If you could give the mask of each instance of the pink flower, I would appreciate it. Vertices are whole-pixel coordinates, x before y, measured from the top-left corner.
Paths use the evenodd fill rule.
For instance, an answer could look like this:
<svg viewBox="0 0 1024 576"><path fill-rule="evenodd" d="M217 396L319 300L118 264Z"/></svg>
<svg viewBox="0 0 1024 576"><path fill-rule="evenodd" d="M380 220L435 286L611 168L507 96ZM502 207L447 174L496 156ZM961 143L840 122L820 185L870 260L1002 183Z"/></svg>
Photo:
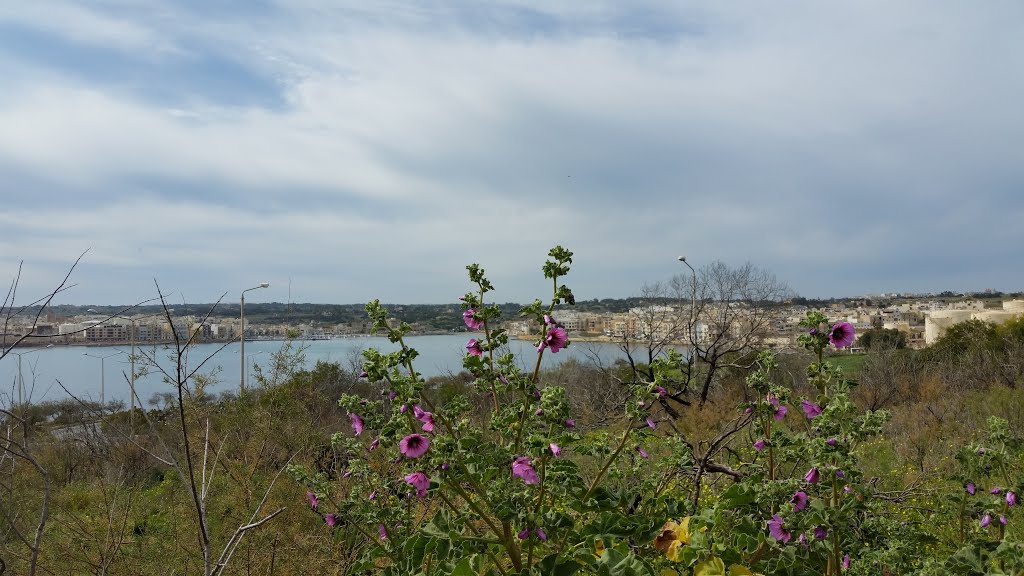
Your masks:
<svg viewBox="0 0 1024 576"><path fill-rule="evenodd" d="M418 458L425 454L429 447L430 443L429 439L419 434L410 434L401 440L399 445L401 453L410 458Z"/></svg>
<svg viewBox="0 0 1024 576"><path fill-rule="evenodd" d="M829 341L838 349L846 348L852 345L855 337L855 330L853 325L848 322L839 322L832 327L829 333Z"/></svg>
<svg viewBox="0 0 1024 576"><path fill-rule="evenodd" d="M558 457L561 455L561 450L559 446L555 443L550 443L549 446L550 451L552 452L553 456Z"/></svg>
<svg viewBox="0 0 1024 576"><path fill-rule="evenodd" d="M794 511L800 511L804 509L808 504L809 500L808 496L805 492L801 491L796 491L793 495L789 501L794 505Z"/></svg>
<svg viewBox="0 0 1024 576"><path fill-rule="evenodd" d="M354 413L350 413L349 416L351 420L351 424L356 436L359 436L363 432L364 424L362 420L359 415Z"/></svg>
<svg viewBox="0 0 1024 576"><path fill-rule="evenodd" d="M536 528L534 532L537 538L541 541L547 541L547 536L544 530L540 528Z"/></svg>
<svg viewBox="0 0 1024 576"><path fill-rule="evenodd" d="M848 553L843 556L842 565L843 569L849 569L851 564L851 560L849 555Z"/></svg>
<svg viewBox="0 0 1024 576"><path fill-rule="evenodd" d="M667 396L667 391L664 387L658 386L655 387L655 392L659 398L663 398Z"/></svg>
<svg viewBox="0 0 1024 576"><path fill-rule="evenodd" d="M1017 496L1015 492L1011 490L1007 490L1005 500L1008 507L1016 506L1017 502Z"/></svg>
<svg viewBox="0 0 1024 576"><path fill-rule="evenodd" d="M422 472L415 472L404 477L405 481L416 489L416 495L421 498L425 497L428 488L430 483L429 478Z"/></svg>
<svg viewBox="0 0 1024 576"><path fill-rule="evenodd" d="M640 445L636 446L636 450L642 458L647 459L649 458L649 455Z"/></svg>
<svg viewBox="0 0 1024 576"><path fill-rule="evenodd" d="M549 347L553 353L557 353L568 344L568 340L567 333L564 328L557 326L550 329L538 349L541 350L545 347Z"/></svg>
<svg viewBox="0 0 1024 576"><path fill-rule="evenodd" d="M379 445L380 441L379 439L375 439L368 447L368 451L372 451L376 449Z"/></svg>
<svg viewBox="0 0 1024 576"><path fill-rule="evenodd" d="M387 540L388 538L388 533L386 528L384 524L379 524L378 529L380 540Z"/></svg>
<svg viewBox="0 0 1024 576"><path fill-rule="evenodd" d="M547 325L553 325L557 324L555 320L550 316L546 314L543 317L544 323Z"/></svg>
<svg viewBox="0 0 1024 576"><path fill-rule="evenodd" d="M656 429L656 425L654 421L649 417L647 417L646 420L647 425L652 429Z"/></svg>
<svg viewBox="0 0 1024 576"><path fill-rule="evenodd" d="M965 489L968 494L973 495L976 493L976 487L974 483L973 482L969 482L965 485Z"/></svg>
<svg viewBox="0 0 1024 576"><path fill-rule="evenodd" d="M467 327L473 330L477 330L483 328L484 322L473 317L476 312L475 308L469 308L463 312L463 318L465 323Z"/></svg>
<svg viewBox="0 0 1024 576"><path fill-rule="evenodd" d="M767 524L771 537L778 541L785 543L789 542L791 538L791 534L783 528L783 518L777 514L773 514L772 519L767 522Z"/></svg>
<svg viewBox="0 0 1024 576"><path fill-rule="evenodd" d="M774 417L777 421L781 421L784 418L788 411L787 406L781 405L779 399L773 395L769 395L768 398L769 402L775 407L774 413Z"/></svg>
<svg viewBox="0 0 1024 576"><path fill-rule="evenodd" d="M998 520L1000 524L1004 526L1007 525L1008 521L1005 515L1000 515Z"/></svg>
<svg viewBox="0 0 1024 576"><path fill-rule="evenodd" d="M377 492L376 491L372 491L368 497L368 500L373 500L376 498L377 494Z"/></svg>
<svg viewBox="0 0 1024 576"><path fill-rule="evenodd" d="M478 340L472 337L466 344L466 348L469 354L477 356L483 356L483 351Z"/></svg>
<svg viewBox="0 0 1024 576"><path fill-rule="evenodd" d="M537 473L531 464L532 460L529 456L522 456L517 458L516 458L512 465L512 470L513 476L520 478L527 484L537 484L539 480Z"/></svg>
<svg viewBox="0 0 1024 576"><path fill-rule="evenodd" d="M338 521L338 515L334 513L329 513L325 515L324 519L327 525L333 527L337 525Z"/></svg>
<svg viewBox="0 0 1024 576"><path fill-rule="evenodd" d="M838 443L836 439L834 438L830 438L825 442L828 446L833 447L835 447Z"/></svg>
<svg viewBox="0 0 1024 576"><path fill-rule="evenodd" d="M434 422L432 413L422 410L419 405L413 405L413 411L414 417L421 421L423 424L422 430L426 432L432 432L434 429Z"/></svg>
<svg viewBox="0 0 1024 576"><path fill-rule="evenodd" d="M984 528L985 527L986 527L990 524L991 520L991 515L987 514L985 515L984 515L980 522L980 526Z"/></svg>
<svg viewBox="0 0 1024 576"><path fill-rule="evenodd" d="M762 451L766 446L766 442L764 439L760 439L756 441L755 441L753 445L756 450L758 451Z"/></svg>
<svg viewBox="0 0 1024 576"><path fill-rule="evenodd" d="M818 416L822 414L823 411L821 406L815 403L813 403L805 399L801 403L801 407L805 414L808 419L813 419Z"/></svg>
<svg viewBox="0 0 1024 576"><path fill-rule="evenodd" d="M306 495L307 499L310 503L311 509L315 510L318 506L318 498L315 493L311 491L307 491Z"/></svg>
<svg viewBox="0 0 1024 576"><path fill-rule="evenodd" d="M573 419L566 419L565 424L567 428L574 428L575 424Z"/></svg>
<svg viewBox="0 0 1024 576"><path fill-rule="evenodd" d="M819 472L817 467L813 467L804 475L804 480L809 483L814 484L818 483L819 479Z"/></svg>

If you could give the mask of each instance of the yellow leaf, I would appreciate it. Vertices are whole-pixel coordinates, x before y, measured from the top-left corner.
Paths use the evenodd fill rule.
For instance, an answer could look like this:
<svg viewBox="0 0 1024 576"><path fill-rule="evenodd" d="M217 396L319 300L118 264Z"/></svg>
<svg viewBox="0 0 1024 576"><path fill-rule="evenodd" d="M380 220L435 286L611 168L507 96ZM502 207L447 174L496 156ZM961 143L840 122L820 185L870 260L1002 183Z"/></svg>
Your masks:
<svg viewBox="0 0 1024 576"><path fill-rule="evenodd" d="M674 570L668 568L664 568L659 572L659 576L679 576L679 573Z"/></svg>
<svg viewBox="0 0 1024 576"><path fill-rule="evenodd" d="M595 557L600 558L605 550L605 546L602 539L596 539L594 543L595 551Z"/></svg>
<svg viewBox="0 0 1024 576"><path fill-rule="evenodd" d="M726 569L723 561L717 557L712 557L697 564L694 568L694 576L726 576Z"/></svg>
<svg viewBox="0 0 1024 576"><path fill-rule="evenodd" d="M738 564L734 564L729 567L728 576L753 576L753 573L747 568Z"/></svg>

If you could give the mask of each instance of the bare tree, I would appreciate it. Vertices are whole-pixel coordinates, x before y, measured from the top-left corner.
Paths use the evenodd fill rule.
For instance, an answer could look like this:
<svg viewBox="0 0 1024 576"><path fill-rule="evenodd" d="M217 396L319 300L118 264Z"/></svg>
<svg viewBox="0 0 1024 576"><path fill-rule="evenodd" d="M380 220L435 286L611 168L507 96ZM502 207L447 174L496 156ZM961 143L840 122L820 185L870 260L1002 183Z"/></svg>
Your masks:
<svg viewBox="0 0 1024 576"><path fill-rule="evenodd" d="M682 382L673 397L681 401L680 395L694 394L700 407L707 402L710 391L721 371L726 368L750 368L751 362L740 362L743 356L762 347L781 317L783 301L792 295L790 288L768 271L749 263L733 268L719 260L702 267L690 277L678 276L670 282L681 301L688 293L690 302L684 315L685 327L684 336L690 352L682 368Z"/></svg>

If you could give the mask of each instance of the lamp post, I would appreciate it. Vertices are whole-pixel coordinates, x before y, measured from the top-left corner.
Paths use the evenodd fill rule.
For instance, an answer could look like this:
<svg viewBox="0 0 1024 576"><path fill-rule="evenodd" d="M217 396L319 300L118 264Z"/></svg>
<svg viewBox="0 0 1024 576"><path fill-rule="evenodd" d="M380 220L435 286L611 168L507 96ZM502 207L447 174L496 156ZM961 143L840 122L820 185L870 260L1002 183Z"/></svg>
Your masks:
<svg viewBox="0 0 1024 576"><path fill-rule="evenodd" d="M48 344L47 346L19 353L11 351L10 353L16 355L18 358L17 366L18 374L18 404L20 405L24 403L24 397L25 389L22 368L22 356L35 353L52 347L54 344Z"/></svg>
<svg viewBox="0 0 1024 576"><path fill-rule="evenodd" d="M689 311L689 323L686 330L690 331L695 330L695 317L694 315L695 311L696 289L696 274L694 269L687 260L686 256L679 256L677 259L689 268L691 272L691 299Z"/></svg>
<svg viewBox="0 0 1024 576"><path fill-rule="evenodd" d="M270 287L268 282L262 282L257 286L252 288L246 289L241 292L240 303L240 366L241 370L240 375L240 394L244 392L245 388L246 373L245 354L245 328L244 315L245 293L249 291Z"/></svg>
<svg viewBox="0 0 1024 576"><path fill-rule="evenodd" d="M82 355L101 360L101 411L103 406L105 403L105 359L125 353L120 350L115 353L103 356L98 356L87 353L82 353Z"/></svg>

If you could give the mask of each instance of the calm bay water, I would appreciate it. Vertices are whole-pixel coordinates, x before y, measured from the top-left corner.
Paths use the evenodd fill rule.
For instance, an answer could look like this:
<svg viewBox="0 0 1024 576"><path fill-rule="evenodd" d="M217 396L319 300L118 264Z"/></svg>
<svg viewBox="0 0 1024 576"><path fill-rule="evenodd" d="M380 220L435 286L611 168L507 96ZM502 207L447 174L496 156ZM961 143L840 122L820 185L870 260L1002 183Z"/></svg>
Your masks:
<svg viewBox="0 0 1024 576"><path fill-rule="evenodd" d="M36 351L23 349L21 365L27 395L33 402L67 399L67 395L57 381L79 398L101 400L101 364L104 370L103 392L106 400L118 400L128 404L129 346L108 347L56 346ZM468 334L407 337L407 344L421 353L413 366L426 377L460 372ZM310 368L318 361L338 362L347 367L350 359L364 349L374 347L384 352L394 351L398 347L380 336L296 342L305 346L305 367ZM240 376L239 343L233 343L216 352L223 344L200 344L189 352L189 363L193 368L206 357L217 352L204 366L200 373L209 373L217 367L216 384L209 389L213 392L237 390ZM543 367L552 367L570 358L585 362L596 356L606 364L624 356L615 344L576 342L557 354L545 353ZM0 405L8 405L12 397L17 399L18 357L12 354L0 361ZM255 363L266 369L273 352L279 351L284 343L280 341L246 341L246 362L251 367L247 383L252 383L251 366ZM137 395L145 404L156 393L172 392L173 387L163 382L160 374L152 374L135 379ZM536 353L529 341L512 340L509 346L524 368L532 369ZM158 359L159 364L169 371L173 363L167 358L170 349L139 346L139 352ZM102 361L85 353L106 359Z"/></svg>

